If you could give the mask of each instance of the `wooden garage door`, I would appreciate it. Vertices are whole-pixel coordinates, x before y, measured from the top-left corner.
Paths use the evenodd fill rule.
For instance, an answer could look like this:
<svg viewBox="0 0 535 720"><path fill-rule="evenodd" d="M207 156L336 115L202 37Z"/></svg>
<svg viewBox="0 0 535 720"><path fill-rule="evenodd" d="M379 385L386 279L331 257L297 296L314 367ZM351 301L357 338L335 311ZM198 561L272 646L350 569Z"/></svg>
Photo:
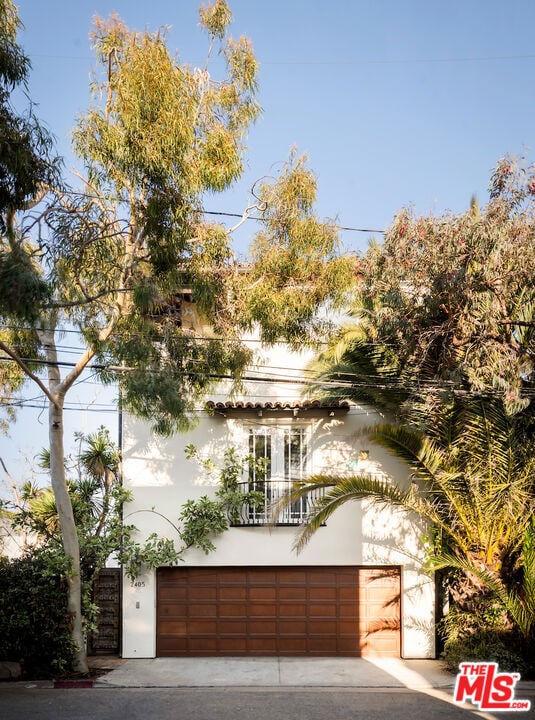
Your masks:
<svg viewBox="0 0 535 720"><path fill-rule="evenodd" d="M160 568L158 572L157 595L157 656L273 655L356 656L371 654L400 657L400 573L397 567L368 568L348 567L309 567Z"/></svg>

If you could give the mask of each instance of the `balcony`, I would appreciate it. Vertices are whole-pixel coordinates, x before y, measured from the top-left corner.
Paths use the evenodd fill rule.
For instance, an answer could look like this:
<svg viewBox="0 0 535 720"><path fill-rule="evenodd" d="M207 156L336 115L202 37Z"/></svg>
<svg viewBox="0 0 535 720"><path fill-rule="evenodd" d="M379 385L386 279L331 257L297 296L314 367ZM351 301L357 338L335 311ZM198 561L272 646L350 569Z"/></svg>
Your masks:
<svg viewBox="0 0 535 720"><path fill-rule="evenodd" d="M245 495L252 492L260 493L264 501L252 506L246 500L231 519L231 526L235 527L250 526L264 526L269 524L279 526L296 526L301 525L305 522L311 509L324 492L323 489L314 490L295 502L289 505L279 512L277 517L273 517L273 507L291 490L291 485L288 481L272 479L268 479L257 482L238 482L238 491Z"/></svg>

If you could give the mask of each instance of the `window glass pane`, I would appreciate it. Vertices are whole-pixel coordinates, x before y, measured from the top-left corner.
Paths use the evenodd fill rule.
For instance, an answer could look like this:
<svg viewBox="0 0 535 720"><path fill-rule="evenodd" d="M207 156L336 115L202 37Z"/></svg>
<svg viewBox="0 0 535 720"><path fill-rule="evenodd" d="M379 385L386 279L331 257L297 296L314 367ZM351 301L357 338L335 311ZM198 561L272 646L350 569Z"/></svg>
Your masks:
<svg viewBox="0 0 535 720"><path fill-rule="evenodd" d="M249 452L251 459L249 466L249 482L259 482L271 477L271 434L265 429L249 429ZM266 460L265 471L260 472L254 463L262 460Z"/></svg>
<svg viewBox="0 0 535 720"><path fill-rule="evenodd" d="M306 472L306 452L305 431L302 427L295 429L289 429L285 430L284 441L284 476L287 481L293 481L303 479Z"/></svg>

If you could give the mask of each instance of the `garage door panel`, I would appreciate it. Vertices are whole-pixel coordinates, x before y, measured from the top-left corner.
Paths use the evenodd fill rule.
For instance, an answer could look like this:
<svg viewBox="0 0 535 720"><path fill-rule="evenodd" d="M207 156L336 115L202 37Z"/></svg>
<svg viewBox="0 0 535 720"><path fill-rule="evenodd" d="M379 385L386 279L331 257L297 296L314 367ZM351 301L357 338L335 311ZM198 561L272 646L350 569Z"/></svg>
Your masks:
<svg viewBox="0 0 535 720"><path fill-rule="evenodd" d="M338 607L338 617L345 618L343 619L357 617L359 613L359 607L358 603L346 604L348 603L341 603Z"/></svg>
<svg viewBox="0 0 535 720"><path fill-rule="evenodd" d="M255 600L272 601L276 600L277 592L277 588L273 586L262 586L258 587L250 587L248 592L249 600Z"/></svg>
<svg viewBox="0 0 535 720"><path fill-rule="evenodd" d="M260 603L251 603L247 606L249 616L254 617L259 617L276 618L277 615L276 610L276 604L270 604Z"/></svg>
<svg viewBox="0 0 535 720"><path fill-rule="evenodd" d="M159 612L160 616L165 617L183 617L187 615L188 607L187 603L176 603L174 604L169 601L165 603L161 603L159 607Z"/></svg>
<svg viewBox="0 0 535 720"><path fill-rule="evenodd" d="M247 607L248 607L246 603L224 603L220 603L218 607L219 611L219 617L225 618L226 617L247 617Z"/></svg>
<svg viewBox="0 0 535 720"><path fill-rule="evenodd" d="M357 656L365 654L400 656L400 568L316 567L296 568L166 568L158 571L157 596L157 652L158 656L265 655L340 655Z"/></svg>
<svg viewBox="0 0 535 720"><path fill-rule="evenodd" d="M208 570L198 569L201 571L193 577L190 578L188 583L189 587L202 586L211 587L217 584L218 578L218 573L213 570Z"/></svg>
<svg viewBox="0 0 535 720"><path fill-rule="evenodd" d="M189 595L189 600L194 602L197 601L201 601L205 602L208 600L217 600L217 588L206 585L191 585Z"/></svg>
<svg viewBox="0 0 535 720"><path fill-rule="evenodd" d="M355 641L359 647L361 643L359 636L353 634L349 636L339 635L338 641L337 654L342 655L347 655L352 654L355 646Z"/></svg>
<svg viewBox="0 0 535 720"><path fill-rule="evenodd" d="M323 616L321 617L329 616L333 617L337 615L337 607L334 603L330 604L324 604L310 603L309 608L309 612L311 616Z"/></svg>
<svg viewBox="0 0 535 720"><path fill-rule="evenodd" d="M314 634L326 634L332 636L336 636L337 632L337 621L335 620L330 621L322 620L310 620L308 624L308 629L309 633Z"/></svg>
<svg viewBox="0 0 535 720"><path fill-rule="evenodd" d="M238 621L234 620L228 620L220 619L218 625L218 631L222 634L237 634L246 635L248 626L247 620L242 620Z"/></svg>
<svg viewBox="0 0 535 720"><path fill-rule="evenodd" d="M233 654L242 655L247 652L247 642L245 637L235 637L219 636L218 654Z"/></svg>
<svg viewBox="0 0 535 720"><path fill-rule="evenodd" d="M181 638L174 636L171 639L161 635L158 638L158 652L160 656L177 656L189 654L189 644L187 638Z"/></svg>
<svg viewBox="0 0 535 720"><path fill-rule="evenodd" d="M188 622L184 621L162 621L160 624L160 632L165 635L181 636L186 636L188 629Z"/></svg>
<svg viewBox="0 0 535 720"><path fill-rule="evenodd" d="M249 654L263 655L270 654L276 654L278 651L278 646L277 639L273 637L269 638L260 638L252 637L249 639L248 646Z"/></svg>
<svg viewBox="0 0 535 720"><path fill-rule="evenodd" d="M186 628L188 633L195 634L216 634L218 630L218 625L217 621L209 621L189 620L183 633L186 634Z"/></svg>
<svg viewBox="0 0 535 720"><path fill-rule="evenodd" d="M277 632L277 620L248 620L247 630L250 635L275 635Z"/></svg>
<svg viewBox="0 0 535 720"><path fill-rule="evenodd" d="M299 569L285 568L278 573L278 580L280 585L284 585L289 584L305 586L307 585L307 572Z"/></svg>
<svg viewBox="0 0 535 720"><path fill-rule="evenodd" d="M212 637L209 638L205 637L197 637L193 635L189 637L189 648L193 653L197 652L208 653L217 653L218 649L217 644L217 640Z"/></svg>
<svg viewBox="0 0 535 720"><path fill-rule="evenodd" d="M245 578L245 573L243 569L236 569L222 568L215 574L214 583L220 582L222 584L243 586Z"/></svg>
<svg viewBox="0 0 535 720"><path fill-rule="evenodd" d="M349 586L339 586L339 599L343 601L352 601L357 602L359 599L359 588L355 584L355 579L353 575L353 585Z"/></svg>
<svg viewBox="0 0 535 720"><path fill-rule="evenodd" d="M219 586L219 600L246 600L247 596L247 591L245 587L241 586Z"/></svg>
<svg viewBox="0 0 535 720"><path fill-rule="evenodd" d="M289 654L294 655L299 654L303 655L308 654L308 643L306 637L280 637L278 645L280 654Z"/></svg>
<svg viewBox="0 0 535 720"><path fill-rule="evenodd" d="M161 583L159 590L159 599L161 603L163 603L168 600L174 603L179 599L186 600L188 596L186 587L182 587L174 585L169 585Z"/></svg>
<svg viewBox="0 0 535 720"><path fill-rule="evenodd" d="M322 600L335 601L337 597L337 587L309 587L309 596L310 600Z"/></svg>
<svg viewBox="0 0 535 720"><path fill-rule="evenodd" d="M269 569L262 568L258 569L254 569L247 572L247 579L251 586L256 585L267 585L271 587L275 586L277 583L277 571Z"/></svg>
<svg viewBox="0 0 535 720"><path fill-rule="evenodd" d="M350 635L355 636L359 631L359 623L357 619L353 620L338 620L338 627L340 635Z"/></svg>
<svg viewBox="0 0 535 720"><path fill-rule="evenodd" d="M307 587L289 586L279 586L279 600L288 600L305 601L307 598Z"/></svg>
<svg viewBox="0 0 535 720"><path fill-rule="evenodd" d="M195 616L210 617L218 617L218 608L217 604L203 604L197 603L193 606L186 606L185 615L188 615L188 610L189 608L189 613Z"/></svg>
<svg viewBox="0 0 535 720"><path fill-rule="evenodd" d="M309 652L318 654L321 653L330 655L337 654L338 647L336 638L330 635L311 635L308 639Z"/></svg>
<svg viewBox="0 0 535 720"><path fill-rule="evenodd" d="M362 641L363 646L366 654L372 655L391 656L396 652L397 646L396 638L392 637L378 636L373 635L371 636L365 636Z"/></svg>
<svg viewBox="0 0 535 720"><path fill-rule="evenodd" d="M308 611L308 605L301 603L291 603L287 602L279 601L278 605L279 609L279 615L286 618L301 618L307 615Z"/></svg>

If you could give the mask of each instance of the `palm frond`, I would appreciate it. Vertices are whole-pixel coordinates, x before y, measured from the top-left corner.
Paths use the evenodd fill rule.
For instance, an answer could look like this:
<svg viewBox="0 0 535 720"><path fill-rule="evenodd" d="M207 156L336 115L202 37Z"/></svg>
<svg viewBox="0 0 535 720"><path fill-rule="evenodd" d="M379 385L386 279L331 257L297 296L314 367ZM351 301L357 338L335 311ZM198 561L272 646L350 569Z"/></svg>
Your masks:
<svg viewBox="0 0 535 720"><path fill-rule="evenodd" d="M288 505L300 498L307 496L313 490L326 489L325 494L316 500L294 545L295 549L300 552L311 537L328 519L337 509L347 502L365 499L370 499L380 504L390 504L402 507L408 507L410 491L404 490L385 479L365 474L356 476L342 477L315 475L310 482L297 487L284 499L284 503Z"/></svg>
<svg viewBox="0 0 535 720"><path fill-rule="evenodd" d="M431 484L435 482L438 473L443 466L445 458L443 450L430 438L417 430L406 426L391 424L380 424L370 429L370 439L394 453L399 458L405 460L418 477Z"/></svg>

